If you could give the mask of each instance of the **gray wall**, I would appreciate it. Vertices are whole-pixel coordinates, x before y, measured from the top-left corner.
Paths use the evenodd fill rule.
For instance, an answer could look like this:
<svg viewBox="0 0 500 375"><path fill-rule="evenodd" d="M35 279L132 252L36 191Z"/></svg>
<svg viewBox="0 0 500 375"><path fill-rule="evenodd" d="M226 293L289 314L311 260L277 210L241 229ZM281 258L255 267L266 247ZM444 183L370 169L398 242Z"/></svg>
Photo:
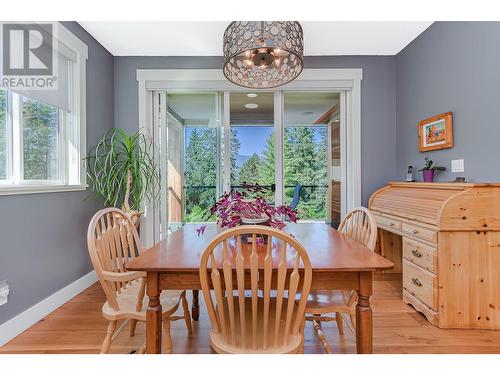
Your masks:
<svg viewBox="0 0 500 375"><path fill-rule="evenodd" d="M86 229L91 217L99 207L93 199L83 200L91 194L87 191L70 192L6 196L0 196L0 236L1 240L0 257L0 280L7 279L10 285L9 303L0 307L0 324L6 321L44 299L92 270L86 244ZM112 128L114 123L113 56L98 43L75 22L63 22L65 26L89 46L89 57L87 63L87 145L93 145L107 128Z"/></svg>
<svg viewBox="0 0 500 375"><path fill-rule="evenodd" d="M395 148L396 136L396 98L396 70L395 57L367 56L316 56L305 58L305 68L363 68L362 97L362 194L363 204L367 204L369 196L375 189L382 186L389 180L393 179L396 168L396 152ZM138 99L136 73L136 69L218 68L222 67L222 57L115 57L115 127L119 127L129 131L136 131L138 124Z"/></svg>
<svg viewBox="0 0 500 375"><path fill-rule="evenodd" d="M498 181L500 177L500 148L498 144L500 137L498 110L500 102L500 22L436 22L397 55L397 178L404 178L406 166L411 165L422 167L424 156L429 156L436 162L451 170L451 159L465 159L465 173L452 173L448 171L439 175L437 180L446 181L451 180L458 176L464 176L473 181ZM448 111L453 111L454 148L420 153L418 147L417 123L421 120ZM418 180L422 180L421 173L417 173Z"/></svg>

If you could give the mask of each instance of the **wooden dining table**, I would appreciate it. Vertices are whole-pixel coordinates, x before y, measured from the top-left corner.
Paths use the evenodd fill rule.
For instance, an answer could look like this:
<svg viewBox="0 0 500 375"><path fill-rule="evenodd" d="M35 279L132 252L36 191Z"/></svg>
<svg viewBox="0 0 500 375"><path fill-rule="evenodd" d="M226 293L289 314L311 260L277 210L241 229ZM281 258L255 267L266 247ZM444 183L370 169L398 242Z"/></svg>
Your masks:
<svg viewBox="0 0 500 375"><path fill-rule="evenodd" d="M344 236L332 227L322 223L289 223L283 230L296 238L307 250L312 266L312 279L311 290L357 290L358 299L356 309L356 343L357 353L371 353L373 332L372 311L370 305L370 297L372 293L372 276L375 271L392 269L393 263L356 242ZM199 224L187 224L149 249L129 263L127 269L133 271L144 271L147 275L146 293L149 298L146 326L146 353L160 353L162 337L162 309L159 298L162 290L189 290L198 291L201 287L199 276L199 266L201 257L208 244L222 229L214 224L208 224L203 234L198 232Z"/></svg>

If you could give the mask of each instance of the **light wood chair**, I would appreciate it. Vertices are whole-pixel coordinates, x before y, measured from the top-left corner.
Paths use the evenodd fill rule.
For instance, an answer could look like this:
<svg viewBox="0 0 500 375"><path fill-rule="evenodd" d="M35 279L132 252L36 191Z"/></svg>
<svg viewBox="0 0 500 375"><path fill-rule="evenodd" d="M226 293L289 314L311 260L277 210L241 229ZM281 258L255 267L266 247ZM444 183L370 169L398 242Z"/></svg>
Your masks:
<svg viewBox="0 0 500 375"><path fill-rule="evenodd" d="M304 314L307 297L301 298L295 303L298 290L304 296L308 295L310 289L312 273L311 265L306 251L301 244L289 235L279 230L264 226L254 225L245 225L222 232L209 244L201 259L200 266L200 279L203 293L212 327L210 334L210 345L215 352L222 353L298 353L303 351L303 338ZM267 237L267 244L257 245L257 239ZM246 244L242 236L250 239L251 244Z"/></svg>
<svg viewBox="0 0 500 375"><path fill-rule="evenodd" d="M317 334L321 341L323 347L327 353L331 353L331 349L321 328L321 322L331 321L336 320L339 334L344 335L342 314L349 315L352 328L355 330L355 311L357 299L357 295L356 291L335 291L320 290L318 291L313 291L309 294L305 312L307 321L312 321ZM344 235L358 242L373 251L375 247L377 236L377 226L374 215L367 209L363 207L357 207L348 213L337 230ZM323 315L335 313L334 317Z"/></svg>
<svg viewBox="0 0 500 375"><path fill-rule="evenodd" d="M101 353L107 353L112 342L130 320L130 337L135 334L137 321L146 322L147 295L145 297L146 273L127 271L126 266L130 260L144 252L135 226L131 219L122 210L115 208L106 208L95 214L89 225L87 237L88 247L91 260L107 299L102 309L103 315L109 322L107 333L101 348ZM170 322L179 319L184 319L189 333L192 332L191 320L185 291L163 291L160 298L166 345L165 352L170 353L172 349L172 343L170 335ZM183 316L174 316L181 302L184 312ZM117 320L125 320L121 325L117 330ZM145 351L145 346L140 349L141 353Z"/></svg>

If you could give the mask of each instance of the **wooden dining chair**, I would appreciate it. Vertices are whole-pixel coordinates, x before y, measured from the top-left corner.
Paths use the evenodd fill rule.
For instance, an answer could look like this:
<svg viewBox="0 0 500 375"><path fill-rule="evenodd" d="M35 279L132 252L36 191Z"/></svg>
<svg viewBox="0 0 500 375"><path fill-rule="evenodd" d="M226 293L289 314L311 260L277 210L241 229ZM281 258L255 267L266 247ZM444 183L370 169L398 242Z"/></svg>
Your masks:
<svg viewBox="0 0 500 375"><path fill-rule="evenodd" d="M89 225L87 237L89 254L99 280L107 299L102 309L104 318L110 321L107 330L107 334L101 347L101 353L107 353L112 342L130 320L130 336L134 336L137 322L145 322L148 301L145 295L146 281L145 272L134 272L125 270L130 260L141 254L143 250L135 225L125 212L116 208L106 208L95 214ZM185 291L163 291L160 297L160 302L162 306L162 316L166 346L165 352L170 353L172 349L172 343L170 335L170 322L179 319L184 319L189 333L192 332L191 320ZM181 302L184 312L183 316L173 316L178 309ZM125 320L117 330L117 321ZM144 352L146 346L142 346L139 352Z"/></svg>
<svg viewBox="0 0 500 375"><path fill-rule="evenodd" d="M321 341L323 347L327 353L331 353L331 349L321 328L321 322L331 321L336 320L339 334L344 335L342 314L349 314L351 326L355 329L355 311L357 299L357 295L356 291L317 290L319 291L312 291L309 295L305 311L306 315L306 320L312 321L316 332ZM362 207L357 207L348 213L337 230L344 235L374 251L377 237L377 226L374 215L366 208ZM335 314L335 317L327 316L323 316L326 314Z"/></svg>
<svg viewBox="0 0 500 375"><path fill-rule="evenodd" d="M245 225L222 232L208 245L201 259L200 266L200 280L204 297L212 327L210 334L210 345L215 352L222 353L298 353L303 351L303 331L305 306L311 283L312 271L308 255L302 245L291 236L279 230L264 226L254 225ZM304 297L295 302L296 296L299 291ZM267 244L263 243L266 238Z"/></svg>

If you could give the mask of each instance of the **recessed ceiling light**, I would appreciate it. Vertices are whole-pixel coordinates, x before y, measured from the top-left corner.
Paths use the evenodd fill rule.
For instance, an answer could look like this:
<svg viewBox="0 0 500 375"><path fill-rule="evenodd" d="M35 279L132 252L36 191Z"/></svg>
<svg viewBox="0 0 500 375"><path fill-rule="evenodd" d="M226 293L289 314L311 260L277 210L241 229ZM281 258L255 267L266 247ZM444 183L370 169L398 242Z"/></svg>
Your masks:
<svg viewBox="0 0 500 375"><path fill-rule="evenodd" d="M254 98L258 96L258 94L254 93L249 93L248 92L247 97Z"/></svg>
<svg viewBox="0 0 500 375"><path fill-rule="evenodd" d="M304 116L310 115L314 113L313 111L306 111L301 114Z"/></svg>
<svg viewBox="0 0 500 375"><path fill-rule="evenodd" d="M252 103L248 103L243 106L248 109L253 109L258 108L258 104Z"/></svg>

